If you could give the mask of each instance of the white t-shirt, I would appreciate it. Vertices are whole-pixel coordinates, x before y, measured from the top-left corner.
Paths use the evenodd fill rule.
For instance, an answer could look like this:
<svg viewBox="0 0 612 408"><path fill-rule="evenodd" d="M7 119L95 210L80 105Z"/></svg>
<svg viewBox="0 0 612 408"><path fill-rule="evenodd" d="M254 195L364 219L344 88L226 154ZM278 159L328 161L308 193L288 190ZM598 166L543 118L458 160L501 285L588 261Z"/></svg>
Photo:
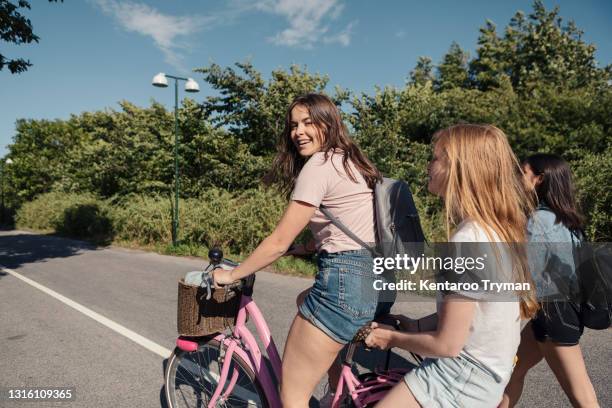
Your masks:
<svg viewBox="0 0 612 408"><path fill-rule="evenodd" d="M520 341L520 309L517 295L516 301L507 301L509 297L505 297L506 301L494 300L495 301L477 300L475 311L468 338L462 352L499 376L502 382L508 382L513 369L514 360ZM450 242L491 242L484 229L474 221L468 220L461 223L451 238ZM509 277L513 276L512 269L512 260L504 244L495 246L499 249L499 264ZM493 237L493 242L502 242L492 229L490 231ZM470 297L469 293L460 292L461 294Z"/></svg>

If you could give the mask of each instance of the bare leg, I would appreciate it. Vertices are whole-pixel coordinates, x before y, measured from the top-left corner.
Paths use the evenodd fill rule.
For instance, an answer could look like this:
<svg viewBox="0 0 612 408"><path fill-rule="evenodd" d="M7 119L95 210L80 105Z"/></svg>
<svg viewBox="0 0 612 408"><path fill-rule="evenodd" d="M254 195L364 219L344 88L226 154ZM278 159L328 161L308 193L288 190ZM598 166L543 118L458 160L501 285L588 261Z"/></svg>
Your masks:
<svg viewBox="0 0 612 408"><path fill-rule="evenodd" d="M338 359L335 359L333 363L328 371L328 379L329 389L332 393L335 390L341 374L342 367ZM296 304L298 308L303 302L305 298L308 294L310 290L310 288L299 293L296 299Z"/></svg>
<svg viewBox="0 0 612 408"><path fill-rule="evenodd" d="M599 407L596 395L585 365L581 350L579 345L569 346L561 346L547 340L545 343L539 343L539 347L547 362L570 401L574 407Z"/></svg>
<svg viewBox="0 0 612 408"><path fill-rule="evenodd" d="M375 408L395 408L399 407L408 408L420 408L421 406L415 398L406 383L402 380L390 390L388 394L384 398L384 399L377 404Z"/></svg>
<svg viewBox="0 0 612 408"><path fill-rule="evenodd" d="M502 401L500 405L501 408L513 407L519 400L523 391L525 378L529 370L536 365L543 359L543 355L538 347L538 343L535 338L531 326L529 322L524 328L521 334L521 341L517 353L518 360L508 384L506 387Z"/></svg>
<svg viewBox="0 0 612 408"><path fill-rule="evenodd" d="M325 373L330 367L343 345L334 341L323 332L298 314L294 320L289 333L283 356L281 391L281 399L284 408L302 407L308 407L309 400L316 386Z"/></svg>

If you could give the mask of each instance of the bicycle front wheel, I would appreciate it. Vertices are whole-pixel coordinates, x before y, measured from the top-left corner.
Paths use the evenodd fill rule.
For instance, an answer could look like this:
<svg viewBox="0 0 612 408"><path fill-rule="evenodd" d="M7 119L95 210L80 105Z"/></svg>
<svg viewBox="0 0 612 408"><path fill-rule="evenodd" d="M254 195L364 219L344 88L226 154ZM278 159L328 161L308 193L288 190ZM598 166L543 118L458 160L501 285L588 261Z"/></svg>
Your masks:
<svg viewBox="0 0 612 408"><path fill-rule="evenodd" d="M220 355L220 343L216 339L200 344L197 351L187 352L176 348L169 359L165 377L165 385L166 397L169 408L206 408L217 387L223 363L219 361ZM268 402L261 386L256 378L255 374L244 360L234 353L232 358L228 376L224 388L226 390L233 376L237 374L237 380L230 394L225 398L220 397L217 401L216 407L269 407Z"/></svg>

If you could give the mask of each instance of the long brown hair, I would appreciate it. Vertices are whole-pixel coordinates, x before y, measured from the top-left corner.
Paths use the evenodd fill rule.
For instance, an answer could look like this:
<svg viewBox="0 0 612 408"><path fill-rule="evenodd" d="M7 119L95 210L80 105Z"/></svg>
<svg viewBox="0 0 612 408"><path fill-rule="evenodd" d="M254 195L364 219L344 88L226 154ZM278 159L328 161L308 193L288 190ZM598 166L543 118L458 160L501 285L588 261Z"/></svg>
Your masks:
<svg viewBox="0 0 612 408"><path fill-rule="evenodd" d="M306 108L314 125L322 136L321 151L325 152L325 160L329 159L330 155L342 153L343 157L342 163L347 174L353 182L357 181L350 167L351 162L363 177L369 187L373 189L376 183L382 179L382 175L376 168L365 156L349 136L346 128L342 121L338 109L329 97L321 94L310 93L296 97L287 109L284 128L277 145L277 153L270 171L264 178L264 182L268 185L277 183L281 191L288 196L293 189L298 176L307 159L301 156L291 138L291 112L297 106L302 106Z"/></svg>
<svg viewBox="0 0 612 408"><path fill-rule="evenodd" d="M524 180L521 166L513 152L503 131L492 125L459 124L436 132L433 138L434 143L438 144L449 165L444 199L445 205L447 234L450 239L451 230L464 220L471 219L484 228L490 240L494 241L492 231L504 242L508 244L513 262L516 283L530 283L531 290L518 292L522 316L526 318L534 315L538 308L534 286L527 264L525 249L527 219L534 206L534 200Z"/></svg>
<svg viewBox="0 0 612 408"><path fill-rule="evenodd" d="M536 176L542 176L541 182L534 187L540 203L545 204L556 215L556 222L561 222L564 226L573 231L582 231L584 227L584 217L579 210L577 205L575 189L570 168L567 162L559 156L553 154L539 153L531 156L524 160L523 165L528 165Z"/></svg>

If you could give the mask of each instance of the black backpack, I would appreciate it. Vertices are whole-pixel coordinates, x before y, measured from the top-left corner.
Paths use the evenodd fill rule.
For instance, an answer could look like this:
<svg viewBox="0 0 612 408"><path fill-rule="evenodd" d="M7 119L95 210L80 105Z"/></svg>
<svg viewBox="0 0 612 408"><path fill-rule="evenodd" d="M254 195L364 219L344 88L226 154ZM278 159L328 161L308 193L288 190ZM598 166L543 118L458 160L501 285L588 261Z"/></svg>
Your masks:
<svg viewBox="0 0 612 408"><path fill-rule="evenodd" d="M591 243L578 239L572 234L573 251L580 292L579 296L580 304L580 318L585 327L597 330L604 330L610 328L612 324L612 250L604 243Z"/></svg>

